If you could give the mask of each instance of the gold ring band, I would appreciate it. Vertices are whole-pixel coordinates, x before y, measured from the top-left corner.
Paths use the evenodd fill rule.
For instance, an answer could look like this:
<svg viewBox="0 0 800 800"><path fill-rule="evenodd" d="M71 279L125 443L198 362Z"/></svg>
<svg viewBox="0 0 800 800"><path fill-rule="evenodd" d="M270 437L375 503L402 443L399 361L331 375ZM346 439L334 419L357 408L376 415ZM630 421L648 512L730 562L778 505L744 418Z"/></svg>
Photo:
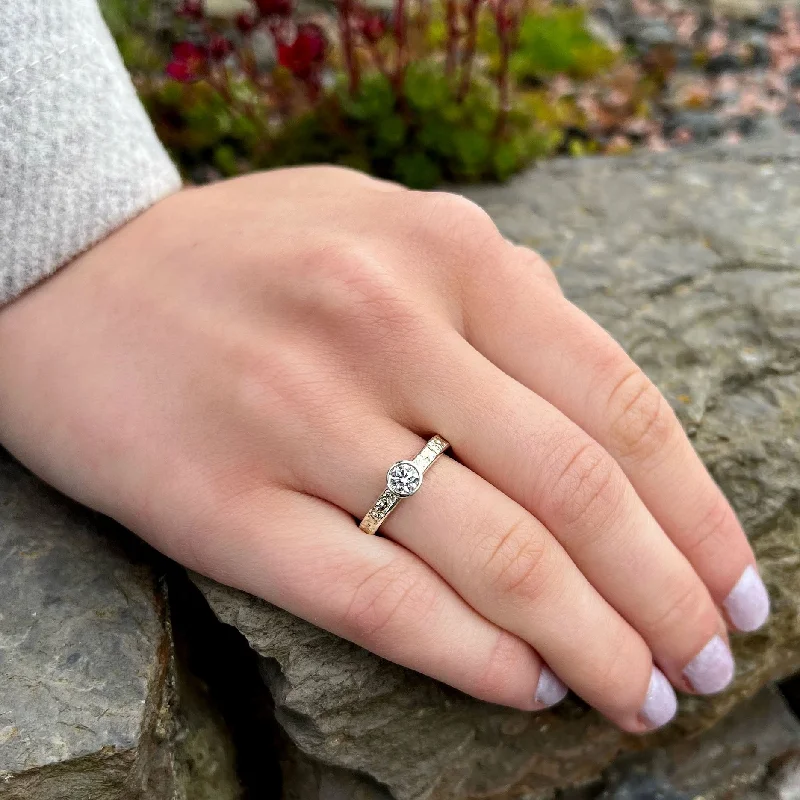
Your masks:
<svg viewBox="0 0 800 800"><path fill-rule="evenodd" d="M401 500L414 494L421 487L423 475L438 457L449 447L449 443L439 435L434 435L414 459L399 461L393 464L387 472L387 487L379 497L358 526L364 533L375 534L380 526Z"/></svg>

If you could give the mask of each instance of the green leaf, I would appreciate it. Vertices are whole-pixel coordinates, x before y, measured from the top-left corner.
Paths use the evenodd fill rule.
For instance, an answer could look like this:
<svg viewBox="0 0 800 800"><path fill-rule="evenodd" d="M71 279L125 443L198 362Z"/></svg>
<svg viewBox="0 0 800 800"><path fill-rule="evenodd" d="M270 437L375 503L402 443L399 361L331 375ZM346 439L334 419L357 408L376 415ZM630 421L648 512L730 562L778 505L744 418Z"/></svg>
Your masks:
<svg viewBox="0 0 800 800"><path fill-rule="evenodd" d="M496 147L492 157L492 162L495 173L495 177L501 180L505 180L518 168L520 160L519 154L513 144L509 142L501 142Z"/></svg>
<svg viewBox="0 0 800 800"><path fill-rule="evenodd" d="M214 150L213 159L214 164L225 176L232 176L238 174L239 170L239 165L237 155L234 149L228 145L220 145Z"/></svg>
<svg viewBox="0 0 800 800"><path fill-rule="evenodd" d="M368 76L363 80L357 94L353 96L343 92L342 105L343 109L347 115L356 120L364 120L380 118L389 115L394 111L395 99L393 90L387 78L379 74Z"/></svg>
<svg viewBox="0 0 800 800"><path fill-rule="evenodd" d="M432 110L445 104L451 97L452 93L441 65L434 69L431 65L419 63L410 65L406 72L404 84L404 94L409 104L421 111Z"/></svg>
<svg viewBox="0 0 800 800"><path fill-rule="evenodd" d="M615 54L603 44L593 38L586 25L586 17L584 8L556 7L545 13L531 13L524 19L520 29L518 50L511 57L511 70L519 79L536 79L563 73L575 78L588 78L609 67L616 59Z"/></svg>
<svg viewBox="0 0 800 800"><path fill-rule="evenodd" d="M391 148L397 148L402 144L405 138L407 127L401 116L397 115L384 118L379 121L377 129L377 137L381 144Z"/></svg>
<svg viewBox="0 0 800 800"><path fill-rule="evenodd" d="M488 159L491 147L491 141L489 137L473 129L458 129L453 132L453 138L456 152L463 165L469 172L473 172L481 167Z"/></svg>
<svg viewBox="0 0 800 800"><path fill-rule="evenodd" d="M396 178L410 188L421 189L429 189L441 182L442 177L440 168L432 159L423 153L418 152L414 153L405 153L398 156L394 163L394 171Z"/></svg>

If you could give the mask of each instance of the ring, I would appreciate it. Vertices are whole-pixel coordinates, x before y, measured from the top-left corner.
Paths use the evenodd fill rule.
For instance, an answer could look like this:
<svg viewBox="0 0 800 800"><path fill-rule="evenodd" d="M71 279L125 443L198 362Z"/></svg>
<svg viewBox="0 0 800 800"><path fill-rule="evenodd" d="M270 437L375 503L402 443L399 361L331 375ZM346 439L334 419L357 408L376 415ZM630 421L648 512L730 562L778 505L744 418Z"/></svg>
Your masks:
<svg viewBox="0 0 800 800"><path fill-rule="evenodd" d="M364 533L375 534L382 523L403 498L410 496L420 489L424 474L437 458L449 447L449 443L439 435L434 435L414 459L397 461L388 469L386 479L388 485L358 526Z"/></svg>

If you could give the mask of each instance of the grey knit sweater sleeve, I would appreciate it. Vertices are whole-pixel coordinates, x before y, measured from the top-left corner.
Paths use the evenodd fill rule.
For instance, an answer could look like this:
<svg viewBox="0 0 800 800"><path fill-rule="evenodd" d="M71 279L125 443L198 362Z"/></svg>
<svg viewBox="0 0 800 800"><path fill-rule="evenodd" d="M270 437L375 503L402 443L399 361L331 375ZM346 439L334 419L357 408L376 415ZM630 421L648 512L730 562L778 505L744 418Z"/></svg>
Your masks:
<svg viewBox="0 0 800 800"><path fill-rule="evenodd" d="M178 174L155 136L94 0L0 0L0 305L9 301L160 199L180 187Z"/></svg>

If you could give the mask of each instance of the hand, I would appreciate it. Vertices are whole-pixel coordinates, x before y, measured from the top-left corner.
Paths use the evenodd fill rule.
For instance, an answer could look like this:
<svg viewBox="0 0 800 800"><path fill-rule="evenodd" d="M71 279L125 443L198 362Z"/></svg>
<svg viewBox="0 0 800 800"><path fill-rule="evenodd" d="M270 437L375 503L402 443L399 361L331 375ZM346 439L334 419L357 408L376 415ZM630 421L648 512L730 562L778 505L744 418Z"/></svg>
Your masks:
<svg viewBox="0 0 800 800"><path fill-rule="evenodd" d="M534 253L506 242L483 211L457 195L412 192L344 170L319 167L276 171L183 192L161 202L0 313L0 440L40 476L72 497L116 519L186 566L254 594L391 659L488 701L534 710L560 700L566 684L627 731L642 731L665 723L675 710L671 684L686 691L721 691L733 674L725 623L752 630L763 622L769 607L748 543L731 509L700 463L665 400L611 338L563 297L550 270ZM361 533L356 524L383 490L388 465L414 455L435 431L451 441L453 451L431 467L419 492L401 503L375 537Z"/></svg>

